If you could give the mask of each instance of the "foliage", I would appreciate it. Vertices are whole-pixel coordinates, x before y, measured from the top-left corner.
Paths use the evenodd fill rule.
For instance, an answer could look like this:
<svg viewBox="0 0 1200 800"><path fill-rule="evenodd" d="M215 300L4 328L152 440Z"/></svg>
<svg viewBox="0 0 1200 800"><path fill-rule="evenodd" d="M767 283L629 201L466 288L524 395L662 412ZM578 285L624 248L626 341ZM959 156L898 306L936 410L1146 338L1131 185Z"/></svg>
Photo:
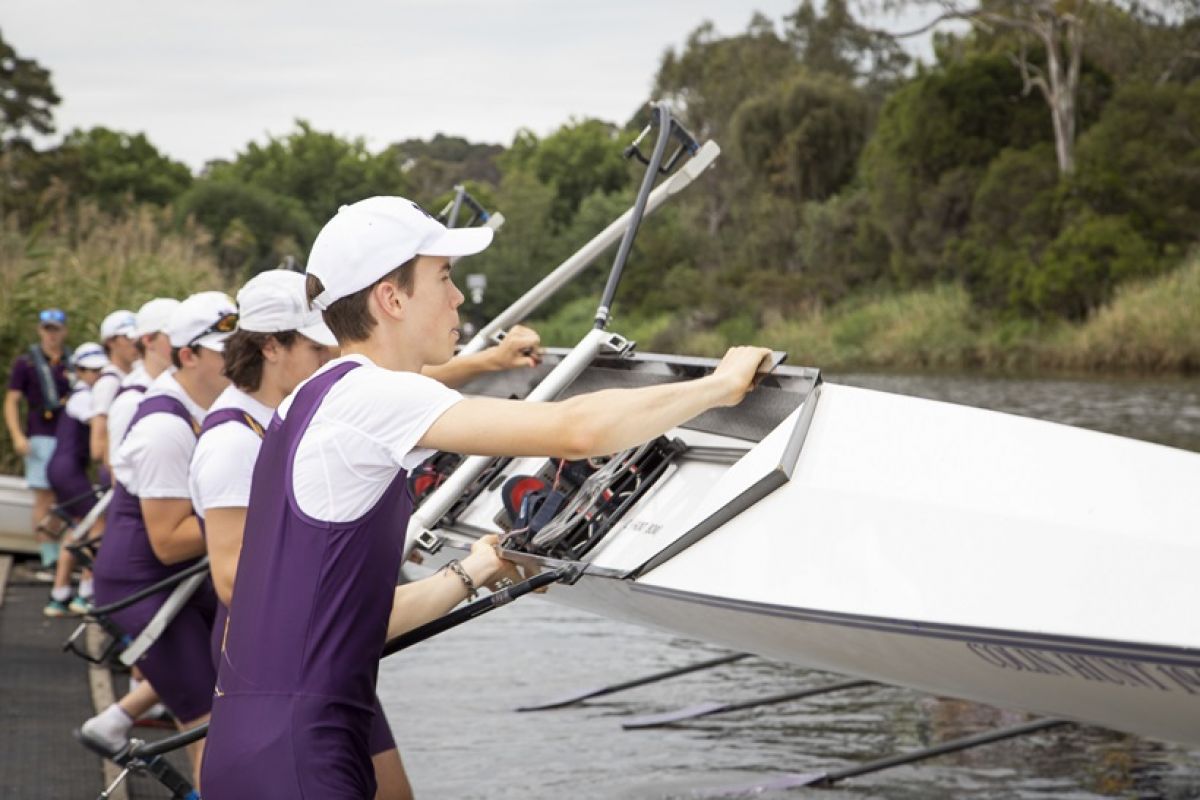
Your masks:
<svg viewBox="0 0 1200 800"><path fill-rule="evenodd" d="M251 142L232 162L211 164L207 177L217 180L232 180L296 200L302 205L309 218L322 224L336 213L341 205L376 195L406 194L407 186L400 168L387 154L372 155L361 138L346 140L332 133L317 131L306 121L297 119L295 131L281 137L271 136L265 144Z"/></svg>
<svg viewBox="0 0 1200 800"><path fill-rule="evenodd" d="M0 144L6 145L13 139L23 137L26 129L39 134L48 134L54 131L52 108L62 100L54 89L49 71L33 59L19 56L13 46L0 35Z"/></svg>
<svg viewBox="0 0 1200 800"><path fill-rule="evenodd" d="M37 311L47 307L60 307L68 313L70 343L97 338L100 320L114 308L135 309L148 300L160 296L181 298L199 290L227 288L213 259L205 232L189 225L178 231L168 213L145 206L116 219L102 212L95 204L85 203L61 223L49 222L31 231L20 230L11 222L0 227L0 361L6 370L18 353L36 339ZM0 440L0 472L14 472L16 464L7 437Z"/></svg>
<svg viewBox="0 0 1200 800"><path fill-rule="evenodd" d="M188 220L194 220L214 233L217 260L224 274L231 278L246 277L260 270L276 266L288 256L301 257L319 228L300 201L260 186L226 178L210 178L197 181L176 203L176 216L181 224Z"/></svg>
<svg viewBox="0 0 1200 800"><path fill-rule="evenodd" d="M501 166L508 171L526 172L554 190L555 198L550 210L550 221L557 229L568 224L586 197L596 192L609 193L625 188L629 183L629 169L623 157L616 126L597 120L571 120L548 137L539 140L531 131L523 130L517 134L511 146L501 159Z"/></svg>
<svg viewBox="0 0 1200 800"><path fill-rule="evenodd" d="M738 108L731 121L731 145L741 162L775 194L797 202L820 201L830 198L853 177L858 155L865 142L871 114L870 104L863 94L847 82L827 75L798 74L745 101Z"/></svg>

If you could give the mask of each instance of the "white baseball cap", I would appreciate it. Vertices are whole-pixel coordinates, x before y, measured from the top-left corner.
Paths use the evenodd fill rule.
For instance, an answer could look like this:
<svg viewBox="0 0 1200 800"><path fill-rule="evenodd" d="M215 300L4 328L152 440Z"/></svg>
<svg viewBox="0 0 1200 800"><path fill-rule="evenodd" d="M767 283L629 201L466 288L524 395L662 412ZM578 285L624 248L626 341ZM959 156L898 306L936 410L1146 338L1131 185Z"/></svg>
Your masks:
<svg viewBox="0 0 1200 800"><path fill-rule="evenodd" d="M99 344L94 342L85 342L77 347L72 354L71 361L74 367L89 369L101 369L109 363L103 347Z"/></svg>
<svg viewBox="0 0 1200 800"><path fill-rule="evenodd" d="M173 348L200 347L218 352L223 351L225 341L235 330L238 316L235 302L225 294L218 291L207 291L191 295L179 304L169 320L166 331Z"/></svg>
<svg viewBox="0 0 1200 800"><path fill-rule="evenodd" d="M325 290L311 301L314 308L324 310L337 300L364 289L417 255L456 257L471 255L484 250L492 241L493 229L484 227L448 229L413 202L402 197L376 196L343 207L321 230L314 241L307 265L307 273L320 279Z"/></svg>
<svg viewBox="0 0 1200 800"><path fill-rule="evenodd" d="M180 304L178 300L171 298L156 298L149 301L140 307L135 317L136 321L134 335L139 336L147 336L166 331L171 317Z"/></svg>
<svg viewBox="0 0 1200 800"><path fill-rule="evenodd" d="M306 293L306 280L304 274L282 269L271 269L258 274L246 283L237 294L238 314L238 329L257 333L275 333L287 331L296 331L319 344L330 347L337 347L337 340L323 321L321 311L308 308Z"/></svg>
<svg viewBox="0 0 1200 800"><path fill-rule="evenodd" d="M113 312L106 316L100 326L99 332L101 340L105 341L116 336L125 336L131 338L135 336L136 322L135 316L132 311L121 309Z"/></svg>

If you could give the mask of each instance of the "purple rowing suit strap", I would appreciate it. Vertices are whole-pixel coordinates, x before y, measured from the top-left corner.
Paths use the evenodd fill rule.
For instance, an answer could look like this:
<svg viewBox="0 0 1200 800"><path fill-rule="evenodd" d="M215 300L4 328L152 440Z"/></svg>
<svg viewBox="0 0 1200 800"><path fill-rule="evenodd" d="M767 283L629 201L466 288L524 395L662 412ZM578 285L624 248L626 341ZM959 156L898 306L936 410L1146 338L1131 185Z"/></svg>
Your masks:
<svg viewBox="0 0 1200 800"><path fill-rule="evenodd" d="M145 385L134 383L120 386L114 398L130 391L135 391L141 393L145 393L148 387Z"/></svg>
<svg viewBox="0 0 1200 800"><path fill-rule="evenodd" d="M56 425L56 445L46 468L47 478L54 493L56 502L67 515L77 521L90 512L97 502L87 471L90 459L90 426L70 416L64 411L59 415Z"/></svg>
<svg viewBox="0 0 1200 800"><path fill-rule="evenodd" d="M211 690L215 677L209 646L213 616L215 612L215 595L209 583L199 589L137 664L171 711L182 721L189 722L206 714L211 704ZM169 565L159 560L152 549L138 497L116 482L107 516L104 539L93 567L96 605L108 605L193 565L198 558ZM171 592L164 590L112 614L112 618L128 636L136 636L149 622ZM156 395L143 400L131 420L126 435L143 419L154 413L169 413L181 419L197 433L198 427L181 401L169 395Z"/></svg>
<svg viewBox="0 0 1200 800"><path fill-rule="evenodd" d="M400 469L376 504L360 518L347 522L318 521L301 511L294 494L292 474L296 449L327 392L358 363L344 362L310 380L295 396L287 419L273 418L255 466L243 544L203 767L202 783L206 794L226 800L241 798L371 798L377 791L368 741L376 706L375 683L402 556L404 534L412 507L405 470Z"/></svg>

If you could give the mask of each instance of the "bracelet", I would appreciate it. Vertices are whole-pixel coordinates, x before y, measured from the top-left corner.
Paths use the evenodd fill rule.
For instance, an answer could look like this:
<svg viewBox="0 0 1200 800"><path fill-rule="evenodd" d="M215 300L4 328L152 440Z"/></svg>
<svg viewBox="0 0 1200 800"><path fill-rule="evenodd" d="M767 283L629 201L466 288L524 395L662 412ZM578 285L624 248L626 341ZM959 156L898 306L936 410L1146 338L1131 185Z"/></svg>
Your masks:
<svg viewBox="0 0 1200 800"><path fill-rule="evenodd" d="M448 570L456 574L465 586L468 592L467 599L472 600L476 598L478 593L477 588L474 582L468 574L465 569L457 559L453 559L446 564L443 568Z"/></svg>

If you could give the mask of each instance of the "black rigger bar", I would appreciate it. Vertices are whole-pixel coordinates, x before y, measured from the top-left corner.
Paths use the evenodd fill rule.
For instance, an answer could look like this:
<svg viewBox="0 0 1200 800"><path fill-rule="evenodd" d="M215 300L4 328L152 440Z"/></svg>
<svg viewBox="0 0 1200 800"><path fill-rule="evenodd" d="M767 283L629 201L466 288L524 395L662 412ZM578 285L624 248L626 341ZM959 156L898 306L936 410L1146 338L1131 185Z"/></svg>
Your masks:
<svg viewBox="0 0 1200 800"><path fill-rule="evenodd" d="M748 653L738 653L711 659L606 686L579 691L538 704L522 706L515 709L520 712L547 710L561 708L576 704L595 697L603 696L711 668L738 661L750 657Z"/></svg>
<svg viewBox="0 0 1200 800"><path fill-rule="evenodd" d="M671 711L639 717L622 722L622 728L627 730L659 727L680 722L714 715L781 703L867 686L874 685L871 681L855 679L839 682L746 701L726 703L709 702Z"/></svg>
<svg viewBox="0 0 1200 800"><path fill-rule="evenodd" d="M720 789L704 796L711 797L735 797L761 794L766 791L783 790L802 787L827 787L843 780L925 760L939 756L1041 731L1072 724L1068 719L1047 718L950 740L936 745L879 759L833 771L785 774L758 783Z"/></svg>

